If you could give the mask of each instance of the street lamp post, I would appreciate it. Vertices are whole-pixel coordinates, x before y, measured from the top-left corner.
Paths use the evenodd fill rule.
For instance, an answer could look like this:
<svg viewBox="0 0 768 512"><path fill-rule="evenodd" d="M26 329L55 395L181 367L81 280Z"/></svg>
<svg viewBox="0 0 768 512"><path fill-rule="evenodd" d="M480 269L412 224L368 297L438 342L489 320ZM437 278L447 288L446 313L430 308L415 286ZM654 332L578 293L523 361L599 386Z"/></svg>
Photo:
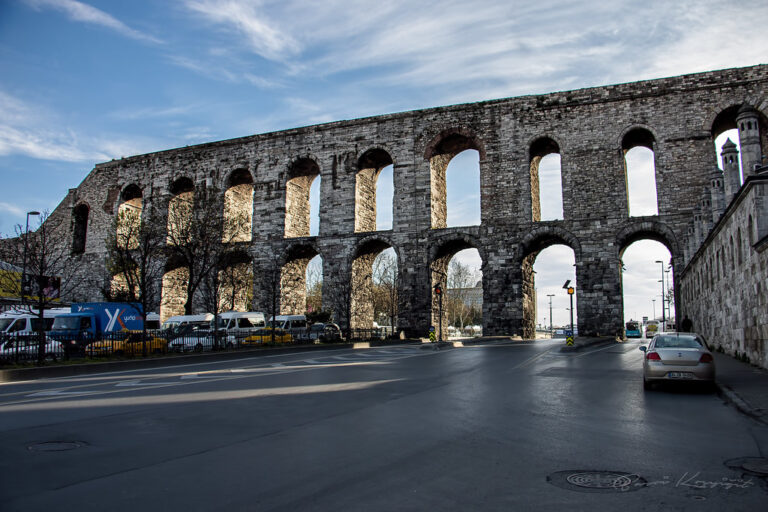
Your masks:
<svg viewBox="0 0 768 512"><path fill-rule="evenodd" d="M550 333L550 337L552 337L553 332L553 328L552 321L553 323L552 314L552 297L556 296L553 294L548 294L549 299L550 319L550 330L549 328Z"/></svg>
<svg viewBox="0 0 768 512"><path fill-rule="evenodd" d="M24 235L24 241L23 258L22 265L21 288L21 303L25 302L26 270L26 266L28 246L28 241L29 219L30 215L35 216L41 215L39 211L29 211L26 215L26 223Z"/></svg>
<svg viewBox="0 0 768 512"><path fill-rule="evenodd" d="M671 266L665 271L666 279L666 291L667 289L666 298L666 302L668 317L672 320L671 308L672 296L672 292L670 291L669 276L671 270Z"/></svg>
<svg viewBox="0 0 768 512"><path fill-rule="evenodd" d="M652 319L655 320L655 301L657 300L653 299L652 298L653 308L653 315Z"/></svg>
<svg viewBox="0 0 768 512"><path fill-rule="evenodd" d="M665 274L664 273L664 262L660 260L656 260L655 262L661 264L661 276L662 300L662 328L661 332L664 332L666 329L666 310L664 306L665 295L664 278Z"/></svg>

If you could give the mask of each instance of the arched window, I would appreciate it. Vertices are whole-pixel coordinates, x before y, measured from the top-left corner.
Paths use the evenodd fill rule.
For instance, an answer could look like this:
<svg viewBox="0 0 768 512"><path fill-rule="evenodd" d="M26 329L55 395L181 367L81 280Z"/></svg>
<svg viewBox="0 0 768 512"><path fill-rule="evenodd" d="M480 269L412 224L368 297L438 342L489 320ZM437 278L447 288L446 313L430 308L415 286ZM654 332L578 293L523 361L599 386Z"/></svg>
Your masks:
<svg viewBox="0 0 768 512"><path fill-rule="evenodd" d="M224 196L224 227L221 240L226 243L243 242L252 241L253 193L253 179L249 171L245 169L239 169L232 172L227 181L227 186Z"/></svg>
<svg viewBox="0 0 768 512"><path fill-rule="evenodd" d="M248 311L253 301L253 272L250 257L244 252L236 252L228 257L223 268L219 272L220 291L219 298L219 311Z"/></svg>
<svg viewBox="0 0 768 512"><path fill-rule="evenodd" d="M736 241L737 245L738 261L739 265L743 265L743 241L740 226L737 231L737 239Z"/></svg>
<svg viewBox="0 0 768 512"><path fill-rule="evenodd" d="M121 194L121 201L118 208L116 234L116 242L119 247L130 249L134 249L138 247L139 241L139 232L141 225L141 218L143 207L143 199L141 190L136 184L131 184L124 189Z"/></svg>
<svg viewBox="0 0 768 512"><path fill-rule="evenodd" d="M622 141L622 149L624 157L625 174L628 202L629 216L637 216L658 215L658 207L654 149L655 141L653 135L647 130L639 128L628 131Z"/></svg>
<svg viewBox="0 0 768 512"><path fill-rule="evenodd" d="M551 220L560 220L564 218L563 213L561 160L558 143L547 137L538 139L530 147L530 172L532 217L532 221Z"/></svg>
<svg viewBox="0 0 768 512"><path fill-rule="evenodd" d="M189 268L182 266L175 266L171 264L167 267L162 279L160 314L161 320L163 322L172 316L190 314L192 311L187 311L188 299Z"/></svg>
<svg viewBox="0 0 768 512"><path fill-rule="evenodd" d="M731 235L729 240L730 244L730 252L729 256L730 266L729 270L732 270L734 266L735 268L736 262L734 247L734 243L733 236Z"/></svg>
<svg viewBox="0 0 768 512"><path fill-rule="evenodd" d="M310 236L310 221L311 217L310 196L310 190L315 179L320 176L320 169L317 163L309 158L300 158L290 166L286 186L285 221L285 238Z"/></svg>
<svg viewBox="0 0 768 512"><path fill-rule="evenodd" d="M89 213L89 208L87 204L82 203L73 208L73 215L72 219L73 223L72 236L72 252L78 254L85 253L87 229Z"/></svg>
<svg viewBox="0 0 768 512"><path fill-rule="evenodd" d="M397 274L397 261L394 250L385 242L381 240L370 240L360 246L357 250L351 266L350 283L350 327L360 329L372 329L375 323L385 324L392 306L396 307L396 295L394 306L391 302L391 291L396 294Z"/></svg>
<svg viewBox="0 0 768 512"><path fill-rule="evenodd" d="M427 149L426 156L430 163L431 205L431 228L438 229L455 226L479 225L481 221L480 162L484 157L483 150L478 140L473 137L458 130L445 132Z"/></svg>
<svg viewBox="0 0 768 512"><path fill-rule="evenodd" d="M391 157L386 151L379 149L372 149L365 152L358 161L358 170L356 174L355 205L355 232L377 231L377 224L378 184L379 178L385 168L391 168L393 162ZM390 201L389 210L390 218L392 205Z"/></svg>
<svg viewBox="0 0 768 512"><path fill-rule="evenodd" d="M168 208L167 231L167 243L170 245L183 245L188 242L190 225L192 218L194 199L194 185L191 179L187 178L179 178L171 184L170 191L172 196L169 202Z"/></svg>

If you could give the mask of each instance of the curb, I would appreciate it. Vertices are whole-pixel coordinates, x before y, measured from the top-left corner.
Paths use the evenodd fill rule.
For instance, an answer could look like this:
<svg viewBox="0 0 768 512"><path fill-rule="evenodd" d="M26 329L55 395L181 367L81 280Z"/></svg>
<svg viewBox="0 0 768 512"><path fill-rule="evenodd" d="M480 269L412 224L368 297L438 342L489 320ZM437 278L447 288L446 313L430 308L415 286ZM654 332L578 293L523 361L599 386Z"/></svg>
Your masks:
<svg viewBox="0 0 768 512"><path fill-rule="evenodd" d="M737 393L727 386L721 383L716 380L715 383L717 390L717 394L727 403L734 406L739 411L743 414L765 425L768 425L768 418L764 418L762 414L758 413L750 404L740 397Z"/></svg>
<svg viewBox="0 0 768 512"><path fill-rule="evenodd" d="M178 365L193 363L213 362L221 360L255 357L284 353L303 352L309 352L319 350L336 350L353 348L353 344L349 343L342 344L314 345L304 345L288 347L277 347L246 349L231 351L209 352L197 354L176 355L172 356L134 359L107 362L74 364L0 370L0 383L25 381L46 378L66 377L120 371Z"/></svg>

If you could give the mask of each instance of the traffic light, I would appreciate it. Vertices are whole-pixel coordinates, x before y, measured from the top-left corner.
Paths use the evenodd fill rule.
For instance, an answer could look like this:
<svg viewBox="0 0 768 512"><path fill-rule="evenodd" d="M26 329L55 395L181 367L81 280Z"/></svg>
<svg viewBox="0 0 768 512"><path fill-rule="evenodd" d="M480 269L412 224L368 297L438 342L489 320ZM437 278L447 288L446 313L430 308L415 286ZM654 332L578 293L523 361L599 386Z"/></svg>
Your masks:
<svg viewBox="0 0 768 512"><path fill-rule="evenodd" d="M442 288L440 284L439 283L435 285L434 289L434 293L438 296L440 296L442 293Z"/></svg>

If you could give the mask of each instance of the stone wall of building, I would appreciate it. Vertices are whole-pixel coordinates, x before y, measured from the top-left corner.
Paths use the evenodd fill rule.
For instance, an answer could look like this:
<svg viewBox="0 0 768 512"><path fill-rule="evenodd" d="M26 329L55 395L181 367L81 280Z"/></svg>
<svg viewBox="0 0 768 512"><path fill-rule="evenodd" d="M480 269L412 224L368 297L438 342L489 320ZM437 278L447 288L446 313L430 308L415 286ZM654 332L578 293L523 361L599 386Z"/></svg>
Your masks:
<svg viewBox="0 0 768 512"><path fill-rule="evenodd" d="M354 260L369 255L371 248L395 248L400 272L400 327L410 335L424 335L434 317L432 289L448 257L465 248L477 248L483 260L483 333L532 335L536 317L529 256L557 242L570 246L575 253L579 333L613 335L623 332L620 256L626 245L645 237L666 243L676 268L683 267L683 237L716 162L714 120L736 115L739 105L752 104L764 119L768 108L768 66L756 66L656 80L422 110L326 124L252 136L126 158L97 165L54 213L69 216L79 203L89 204L85 253L94 273L103 271L104 241L119 206L121 191L134 184L141 189L145 206L167 209L175 181L187 177L197 189L210 186L224 191L233 172L249 172L253 189L253 238L243 246L253 262L254 308L268 311L269 270L320 254L323 259L323 303L337 311L349 291ZM447 156L469 148L477 149L480 155L481 226L445 227L444 165ZM626 134L641 129L654 149L659 214L654 217L629 217L624 158ZM564 220L535 222L538 208L531 194L531 146L543 137L553 140L561 156ZM369 184L359 188L358 172L378 169L390 161L394 164L393 229L384 231L359 231L370 224L370 215L356 224L356 197L371 197ZM318 176L321 180L319 236L306 236L303 188ZM362 157L375 149L376 165ZM759 139L765 148L767 130L762 127Z"/></svg>
<svg viewBox="0 0 768 512"><path fill-rule="evenodd" d="M702 334L714 348L722 350L731 355L744 359L768 369L768 167L764 173L749 177L680 276L680 293L683 303L679 312L693 320L693 330Z"/></svg>

